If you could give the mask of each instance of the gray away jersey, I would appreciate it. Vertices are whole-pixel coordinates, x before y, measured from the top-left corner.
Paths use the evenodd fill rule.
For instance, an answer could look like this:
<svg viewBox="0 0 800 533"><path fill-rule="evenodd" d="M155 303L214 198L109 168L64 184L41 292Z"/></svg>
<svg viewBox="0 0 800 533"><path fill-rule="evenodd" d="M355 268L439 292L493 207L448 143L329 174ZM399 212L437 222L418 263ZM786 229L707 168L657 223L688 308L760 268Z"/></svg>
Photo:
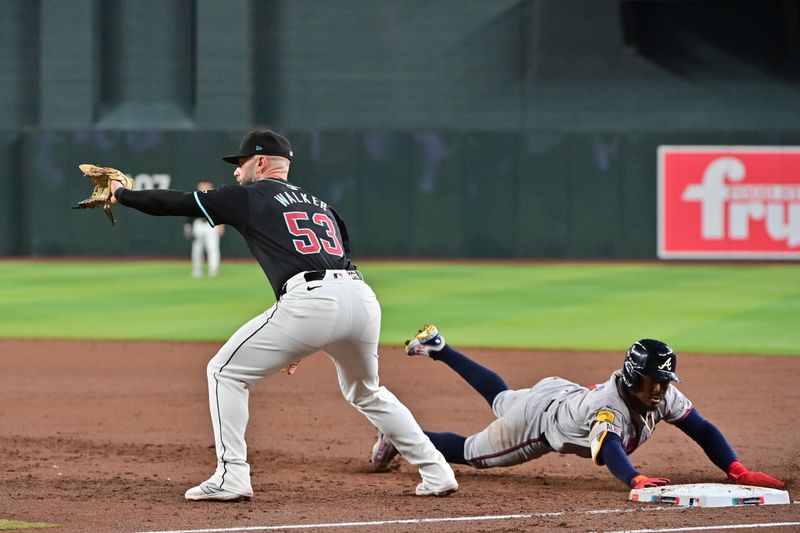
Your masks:
<svg viewBox="0 0 800 533"><path fill-rule="evenodd" d="M604 383L587 388L558 377L544 378L533 388L552 399L540 420L540 430L546 437L552 449L560 453L570 453L585 457L596 457L607 431L618 435L626 454L630 454L650 437L657 423L663 419L670 423L678 422L688 414L692 407L691 403L678 389L671 385L667 390L662 400L654 410L648 411L646 417L630 409L623 399L622 392L621 371L617 371Z"/></svg>

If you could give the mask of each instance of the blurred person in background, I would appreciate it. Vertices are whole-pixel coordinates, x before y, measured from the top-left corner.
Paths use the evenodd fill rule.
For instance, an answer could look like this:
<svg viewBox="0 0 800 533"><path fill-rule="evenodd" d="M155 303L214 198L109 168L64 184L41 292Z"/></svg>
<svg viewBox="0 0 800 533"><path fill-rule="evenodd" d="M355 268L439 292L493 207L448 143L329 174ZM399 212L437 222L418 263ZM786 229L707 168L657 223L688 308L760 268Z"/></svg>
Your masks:
<svg viewBox="0 0 800 533"><path fill-rule="evenodd" d="M192 276L198 278L204 276L204 258L207 262L208 277L216 277L218 273L220 264L220 240L225 230L225 225L219 225L212 227L204 217L193 218L189 217L184 226L184 235L187 240L192 240L191 254L192 270ZM199 181L196 189L201 192L205 192L215 188L211 181Z"/></svg>

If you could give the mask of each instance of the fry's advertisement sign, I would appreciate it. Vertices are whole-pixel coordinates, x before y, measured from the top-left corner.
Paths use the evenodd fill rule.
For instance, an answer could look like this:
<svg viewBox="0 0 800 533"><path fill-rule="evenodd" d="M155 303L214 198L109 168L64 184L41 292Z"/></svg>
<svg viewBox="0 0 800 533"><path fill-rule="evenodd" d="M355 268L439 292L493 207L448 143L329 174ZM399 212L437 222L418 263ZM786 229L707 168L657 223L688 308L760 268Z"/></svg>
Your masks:
<svg viewBox="0 0 800 533"><path fill-rule="evenodd" d="M704 258L791 259L800 258L800 146L661 146L658 150L658 254L660 258Z"/></svg>

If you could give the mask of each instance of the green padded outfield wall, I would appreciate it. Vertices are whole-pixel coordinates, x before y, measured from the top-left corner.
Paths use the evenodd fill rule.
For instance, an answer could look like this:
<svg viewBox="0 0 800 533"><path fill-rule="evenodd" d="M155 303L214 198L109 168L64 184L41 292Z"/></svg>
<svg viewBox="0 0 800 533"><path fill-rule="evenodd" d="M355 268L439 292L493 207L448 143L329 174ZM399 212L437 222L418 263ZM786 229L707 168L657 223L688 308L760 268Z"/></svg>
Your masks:
<svg viewBox="0 0 800 533"><path fill-rule="evenodd" d="M88 180L79 176L78 162L118 165L144 185L191 189L199 178L232 182L231 167L217 158L235 148L243 131L263 125L286 133L296 146L292 177L338 207L348 222L356 256L503 257L656 257L656 148L662 144L800 144L800 0L327 0L3 0L0 4L0 182L0 255L62 256L67 255L188 256L180 219L160 220L118 208L119 227L111 229L100 211L72 211L68 207L88 194ZM248 255L239 236L232 232L222 240L224 255Z"/></svg>
<svg viewBox="0 0 800 533"><path fill-rule="evenodd" d="M787 144L792 137L743 132L724 134L718 132L613 134L528 132L511 134L503 132L288 132L296 150L291 175L337 208L348 223L355 256L508 257L653 257L655 253L655 153L658 143L695 144L706 142L735 145L752 138L775 144ZM37 256L68 255L182 256L189 252L181 233L183 219L152 217L117 207L118 226L112 229L101 210L72 210L69 206L87 196L91 184L77 169L78 162L95 162L123 168L142 186L192 190L200 178L219 184L233 182L232 167L217 157L235 150L240 133L140 131L48 132L23 136L24 218L30 254ZM226 255L247 255L241 237L231 231L223 240Z"/></svg>

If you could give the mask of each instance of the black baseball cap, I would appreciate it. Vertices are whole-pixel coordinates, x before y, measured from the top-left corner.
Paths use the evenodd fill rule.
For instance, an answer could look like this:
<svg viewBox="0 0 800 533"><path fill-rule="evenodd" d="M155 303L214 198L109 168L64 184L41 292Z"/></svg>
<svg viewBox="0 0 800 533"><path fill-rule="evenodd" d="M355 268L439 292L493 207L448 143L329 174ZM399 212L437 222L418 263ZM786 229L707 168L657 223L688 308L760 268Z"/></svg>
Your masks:
<svg viewBox="0 0 800 533"><path fill-rule="evenodd" d="M238 154L230 155L221 158L228 163L238 165L239 158L257 155L270 155L284 157L291 160L293 155L290 143L286 138L270 130L254 130L245 135L240 145Z"/></svg>

